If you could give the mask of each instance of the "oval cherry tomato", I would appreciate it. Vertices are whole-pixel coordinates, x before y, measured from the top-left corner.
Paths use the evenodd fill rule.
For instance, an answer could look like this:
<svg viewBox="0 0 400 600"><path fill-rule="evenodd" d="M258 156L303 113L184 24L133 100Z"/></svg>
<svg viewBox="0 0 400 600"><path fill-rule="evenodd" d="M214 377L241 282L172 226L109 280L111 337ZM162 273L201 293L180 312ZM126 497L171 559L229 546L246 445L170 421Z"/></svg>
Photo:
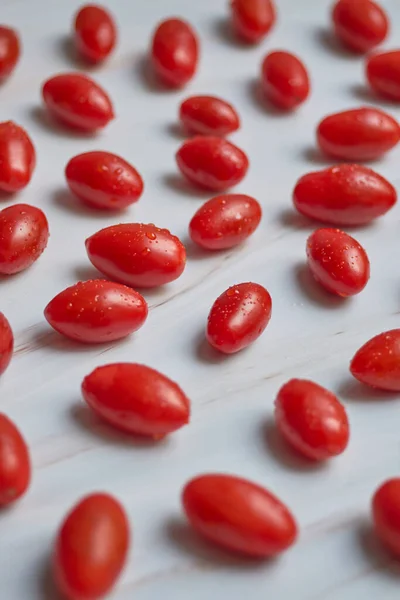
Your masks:
<svg viewBox="0 0 400 600"><path fill-rule="evenodd" d="M143 191L143 180L135 168L119 156L104 151L92 151L75 156L68 163L65 170L66 179L71 191L83 201L93 207L112 210L125 208L138 201Z"/></svg>
<svg viewBox="0 0 400 600"><path fill-rule="evenodd" d="M179 118L189 133L193 133L203 135L225 136L239 129L240 125L240 120L238 114L231 104L217 97L209 96L192 96L183 101L180 107Z"/></svg>
<svg viewBox="0 0 400 600"><path fill-rule="evenodd" d="M370 276L370 266L367 254L361 245L353 238L344 232L338 229L323 228L315 231L308 237L306 250L309 268L316 281L331 293L344 297L360 293L366 285Z"/></svg>
<svg viewBox="0 0 400 600"><path fill-rule="evenodd" d="M114 586L125 564L129 548L130 538L129 524L127 516L121 504L109 494L97 493L85 497L73 507L63 522L56 539L53 557L54 573L56 582L59 589L68 600L96 600L104 597Z"/></svg>
<svg viewBox="0 0 400 600"><path fill-rule="evenodd" d="M90 280L84 282L80 282L66 289L53 298L44 311L45 318L55 330L69 338L86 343L101 343L113 341L127 336L140 328L144 323L147 317L148 309L145 299L137 292L125 286L113 282L101 280Z"/></svg>
<svg viewBox="0 0 400 600"><path fill-rule="evenodd" d="M366 65L366 73L368 81L373 90L380 95L395 101L400 101L400 50L395 50L374 55L368 58Z"/></svg>
<svg viewBox="0 0 400 600"><path fill-rule="evenodd" d="M246 175L249 164L246 154L236 146L224 139L210 136L196 137L184 143L176 154L177 165L184 176L191 182L202 188L218 191L223 191L239 183Z"/></svg>
<svg viewBox="0 0 400 600"><path fill-rule="evenodd" d="M296 379L292 379L281 388L275 402L275 417L278 429L289 444L306 457L313 460L321 461L340 454L346 449L349 439L349 425L347 415L344 407L333 393L312 381Z"/></svg>
<svg viewBox="0 0 400 600"><path fill-rule="evenodd" d="M350 364L350 370L353 376L362 383L372 387L390 391L400 391L400 329L394 329L382 333L374 337L367 342L357 351Z"/></svg>
<svg viewBox="0 0 400 600"><path fill-rule="evenodd" d="M365 224L380 216L384 215L397 201L397 193L395 188L384 178L373 170L361 165L353 164L341 164L316 172L311 172L300 178L296 184L293 194L293 201L297 210L307 217L332 224L352 226Z"/></svg>
<svg viewBox="0 0 400 600"><path fill-rule="evenodd" d="M0 274L9 275L17 273L24 270L29 267L41 256L47 245L49 237L49 229L47 220L45 215L39 208L25 204L16 204L0 211Z"/></svg>
<svg viewBox="0 0 400 600"><path fill-rule="evenodd" d="M31 140L27 133L23 128L11 121L0 123L0 190L7 192L15 192L20 190L27 186L31 179L36 163L36 156L35 149Z"/></svg>
<svg viewBox="0 0 400 600"><path fill-rule="evenodd" d="M297 524L289 509L274 495L262 487L245 479L230 475L218 474L205 474L192 479L183 490L182 501L185 512L193 528L200 534L212 542L231 551L259 558L275 556L289 548L297 539Z"/></svg>
<svg viewBox="0 0 400 600"><path fill-rule="evenodd" d="M382 484L374 494L372 502L372 514L375 531L382 543L393 553L398 557L400 556L400 478L393 478Z"/></svg>
<svg viewBox="0 0 400 600"><path fill-rule="evenodd" d="M180 428L189 422L190 410L190 402L181 389L175 382L159 372L144 365L131 363L115 363L96 368L92 373L85 378L82 384L82 390L83 396L88 405L102 418L115 427L129 433L160 438Z"/></svg>
<svg viewBox="0 0 400 600"><path fill-rule="evenodd" d="M197 210L189 225L189 233L192 240L203 248L217 250L231 248L243 242L255 231L259 224L262 216L261 205L252 197L240 194L227 194L212 198Z"/></svg>
<svg viewBox="0 0 400 600"><path fill-rule="evenodd" d="M85 75L76 73L67 73L55 76L46 81L42 90L43 99L49 111L56 119L69 126L85 131L93 131L105 127L114 117L113 107L110 99L106 92L92 79Z"/></svg>
<svg viewBox="0 0 400 600"><path fill-rule="evenodd" d="M388 34L389 24L386 14L381 6L372 0L339 0L334 6L332 15L335 32L338 37L346 46L355 51L365 53L367 52L382 42Z"/></svg>
<svg viewBox="0 0 400 600"><path fill-rule="evenodd" d="M12 28L2 25L4 26L0 26L0 82L2 82L9 77L15 68L20 56L20 41L17 32Z"/></svg>
<svg viewBox="0 0 400 600"><path fill-rule="evenodd" d="M185 85L194 75L197 69L199 54L199 45L196 34L191 25L183 20L175 18L170 18L160 23L155 31L152 42L151 51L151 58L154 69L157 75L162 81L165 84L172 87L180 87Z"/></svg>
<svg viewBox="0 0 400 600"><path fill-rule="evenodd" d="M96 5L84 5L78 12L75 18L74 27L74 39L76 47L81 56L90 62L97 63L104 61L110 54L116 45L117 31L113 16L103 7Z"/></svg>
<svg viewBox="0 0 400 600"><path fill-rule="evenodd" d="M0 412L0 506L5 506L10 504L20 498L26 491L29 485L31 476L31 467L29 453L27 446L21 434L13 422L5 415Z"/></svg>
<svg viewBox="0 0 400 600"><path fill-rule="evenodd" d="M12 330L10 325L4 314L0 312L0 376L6 370L11 360L13 352L14 344L14 339Z"/></svg>
<svg viewBox="0 0 400 600"><path fill-rule="evenodd" d="M156 287L173 281L181 275L186 265L186 251L180 240L166 229L161 229L152 224L127 223L108 227L99 231L87 239L85 243L89 258L93 265L108 277L134 287Z"/></svg>
<svg viewBox="0 0 400 600"><path fill-rule="evenodd" d="M270 295L266 289L257 283L242 283L229 288L219 296L213 305L209 314L206 335L207 339L212 346L223 353L230 354L240 351L256 340L266 328L271 317L272 303Z"/></svg>
<svg viewBox="0 0 400 600"><path fill-rule="evenodd" d="M309 95L310 91L310 83L308 73L302 61L295 55L285 51L275 51L268 54L265 58L262 64L262 85L264 93L268 100L278 107L287 110L294 109L305 101Z"/></svg>
<svg viewBox="0 0 400 600"><path fill-rule="evenodd" d="M320 123L317 130L317 140L322 151L331 156L347 160L368 160L375 159L390 150L400 141L400 127L396 120L386 113L378 109L369 107L345 111L330 115L324 118Z"/></svg>
<svg viewBox="0 0 400 600"><path fill-rule="evenodd" d="M231 10L233 27L239 38L249 43L259 43L269 33L276 21L276 12L273 0L231 0Z"/></svg>

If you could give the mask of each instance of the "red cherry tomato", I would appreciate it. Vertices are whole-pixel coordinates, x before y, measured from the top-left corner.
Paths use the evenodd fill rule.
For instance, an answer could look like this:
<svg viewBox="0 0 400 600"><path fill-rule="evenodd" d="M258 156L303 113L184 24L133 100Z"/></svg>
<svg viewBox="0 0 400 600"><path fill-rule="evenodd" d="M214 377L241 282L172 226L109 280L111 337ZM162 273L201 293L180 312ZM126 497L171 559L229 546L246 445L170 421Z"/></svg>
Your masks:
<svg viewBox="0 0 400 600"><path fill-rule="evenodd" d="M0 213L0 274L9 275L17 273L24 270L29 267L41 256L47 245L49 237L49 232L48 223L45 215L39 208L25 204L16 204L4 209Z"/></svg>
<svg viewBox="0 0 400 600"><path fill-rule="evenodd" d="M180 240L166 229L161 229L152 224L128 223L108 227L99 231L87 239L85 243L88 255L93 265L108 277L134 287L156 287L173 281L181 275L185 267L186 261L186 251Z"/></svg>
<svg viewBox="0 0 400 600"><path fill-rule="evenodd" d="M306 250L309 268L316 281L331 293L344 297L360 293L366 285L370 276L370 266L367 254L361 245L353 238L344 232L338 229L323 228L315 231L308 237Z"/></svg>
<svg viewBox="0 0 400 600"><path fill-rule="evenodd" d="M66 289L53 298L44 311L45 318L55 330L69 338L85 343L101 343L113 341L127 336L140 328L144 323L147 317L148 311L147 303L139 293L125 286L113 282L101 280L90 280L84 282L80 282Z"/></svg>
<svg viewBox="0 0 400 600"><path fill-rule="evenodd" d="M275 417L278 429L289 444L306 457L313 460L320 461L325 460L340 454L346 449L349 439L349 425L347 415L344 407L333 393L313 382L308 380L292 379L280 389L275 404Z"/></svg>
<svg viewBox="0 0 400 600"><path fill-rule="evenodd" d="M42 90L43 99L51 115L66 125L85 131L93 131L105 127L114 117L113 107L110 99L106 92L92 79L85 75L76 73L68 73L55 76L46 81Z"/></svg>
<svg viewBox="0 0 400 600"><path fill-rule="evenodd" d="M400 391L400 329L395 329L381 333L374 337L367 342L357 351L350 364L350 370L353 376L362 383L372 387L390 391Z"/></svg>
<svg viewBox="0 0 400 600"><path fill-rule="evenodd" d="M36 158L35 149L31 140L26 131L21 127L11 121L0 123L0 190L7 192L16 192L27 186L31 179L36 163Z"/></svg>
<svg viewBox="0 0 400 600"><path fill-rule="evenodd" d="M303 103L309 95L310 91L310 83L308 73L302 61L295 55L285 51L275 51L268 54L265 58L262 64L262 73L261 77L264 94L271 103L282 109L291 110Z"/></svg>
<svg viewBox="0 0 400 600"><path fill-rule="evenodd" d="M223 137L239 129L240 125L240 120L236 111L233 106L224 100L217 97L209 96L193 96L186 99L180 106L179 118L189 133L193 133L201 135L211 135Z"/></svg>
<svg viewBox="0 0 400 600"><path fill-rule="evenodd" d="M93 207L112 210L125 208L138 201L143 191L143 180L135 168L119 156L104 151L92 151L75 156L68 163L65 170L66 179L71 191L83 201Z"/></svg>
<svg viewBox="0 0 400 600"><path fill-rule="evenodd" d="M14 339L12 330L10 325L4 314L0 312L0 376L6 370L11 360L13 352L14 344Z"/></svg>
<svg viewBox="0 0 400 600"><path fill-rule="evenodd" d="M382 484L374 494L372 502L372 513L374 528L377 535L385 546L396 556L400 558L400 478L393 478Z"/></svg>
<svg viewBox="0 0 400 600"><path fill-rule="evenodd" d="M388 19L382 7L372 0L340 0L335 4L332 15L335 32L338 38L349 48L357 52L366 53L379 44L385 39L388 33L389 25Z"/></svg>
<svg viewBox="0 0 400 600"><path fill-rule="evenodd" d="M192 527L200 534L212 542L229 550L257 558L267 558L282 553L294 543L297 537L297 524L289 509L274 495L262 487L245 479L230 475L218 474L205 474L192 479L184 488L182 496L183 507Z"/></svg>
<svg viewBox="0 0 400 600"><path fill-rule="evenodd" d="M58 588L67 600L94 600L102 598L113 588L125 564L129 548L130 538L129 524L127 516L121 504L114 498L107 494L98 493L87 496L74 506L63 522L56 539L53 557L53 564L55 578Z"/></svg>
<svg viewBox="0 0 400 600"><path fill-rule="evenodd" d="M227 194L212 198L199 208L190 222L189 233L192 240L203 248L217 250L231 248L243 242L255 231L259 224L262 216L261 205L252 197L240 194Z"/></svg>
<svg viewBox="0 0 400 600"><path fill-rule="evenodd" d="M276 20L276 12L273 0L231 0L232 25L239 38L249 43L260 43L270 31L274 25Z"/></svg>
<svg viewBox="0 0 400 600"><path fill-rule="evenodd" d="M177 165L182 173L189 181L202 188L217 191L224 191L240 182L246 175L249 164L246 154L236 146L224 139L217 137L205 136L203 137L196 137L184 143L176 154Z"/></svg>
<svg viewBox="0 0 400 600"><path fill-rule="evenodd" d="M216 349L226 354L234 353L243 349L256 340L264 331L271 317L272 303L270 295L266 289L257 283L242 283L229 288L219 296L213 305L209 314L206 335L208 341Z"/></svg>
<svg viewBox="0 0 400 600"><path fill-rule="evenodd" d="M27 446L21 434L13 422L5 415L0 412L0 506L3 507L10 504L20 498L26 491L29 485L31 476L31 467L29 453Z"/></svg>
<svg viewBox="0 0 400 600"><path fill-rule="evenodd" d="M0 82L2 82L9 77L15 68L20 56L20 43L18 35L15 30L4 25L0 27Z"/></svg>
<svg viewBox="0 0 400 600"><path fill-rule="evenodd" d="M366 73L369 84L375 92L382 96L396 101L400 101L400 50L395 50L374 55L368 58L366 65Z"/></svg>
<svg viewBox="0 0 400 600"><path fill-rule="evenodd" d="M324 118L320 123L317 130L317 140L322 151L331 156L341 159L356 161L376 159L394 147L400 140L400 127L396 120L386 113L378 109L369 107L345 111L330 115Z"/></svg>
<svg viewBox="0 0 400 600"><path fill-rule="evenodd" d="M189 422L190 410L190 402L181 389L175 382L159 372L141 364L125 363L115 363L96 368L92 373L85 378L82 384L82 390L83 396L88 405L102 418L110 424L119 429L134 434L148 436L157 438L162 437L180 428Z"/></svg>
<svg viewBox="0 0 400 600"><path fill-rule="evenodd" d="M110 54L116 45L117 31L113 16L103 7L96 5L84 5L78 12L75 18L74 27L74 39L77 50L83 58L91 62L96 63L103 62Z"/></svg>
<svg viewBox="0 0 400 600"><path fill-rule="evenodd" d="M199 45L196 34L191 25L183 20L175 18L170 18L160 23L157 28L152 39L151 56L153 67L157 75L164 84L173 87L182 87L193 77L197 69L199 57Z"/></svg>
<svg viewBox="0 0 400 600"><path fill-rule="evenodd" d="M397 193L395 188L383 177L369 168L355 164L341 164L316 172L311 172L300 178L296 184L293 194L293 201L297 210L307 217L335 225L346 226L363 225L384 214L397 202Z"/></svg>

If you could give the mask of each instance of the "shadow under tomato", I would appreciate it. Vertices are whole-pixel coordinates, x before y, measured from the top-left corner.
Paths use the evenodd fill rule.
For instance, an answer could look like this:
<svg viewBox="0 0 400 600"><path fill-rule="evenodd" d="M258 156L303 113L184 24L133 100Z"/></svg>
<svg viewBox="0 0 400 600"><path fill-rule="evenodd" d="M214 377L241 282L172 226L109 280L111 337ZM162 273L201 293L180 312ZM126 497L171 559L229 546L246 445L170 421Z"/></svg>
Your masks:
<svg viewBox="0 0 400 600"><path fill-rule="evenodd" d="M129 337L110 342L98 343L82 343L68 338L51 329L50 325L41 327L34 331L32 338L26 348L26 352L40 348L50 348L52 352L68 353L72 352L77 354L82 353L91 353L95 352L99 355L105 354L117 345L129 343Z"/></svg>
<svg viewBox="0 0 400 600"><path fill-rule="evenodd" d="M64 60L71 64L75 69L85 71L94 71L102 65L102 63L94 63L83 58L78 52L75 46L74 41L71 35L67 35L56 38L54 46L54 53Z"/></svg>
<svg viewBox="0 0 400 600"><path fill-rule="evenodd" d="M119 210L115 211L98 209L94 207L93 208L84 203L70 192L67 188L61 188L54 191L52 198L54 205L68 211L81 216L87 216L93 219L100 220L104 220L111 217L120 218L124 211Z"/></svg>
<svg viewBox="0 0 400 600"><path fill-rule="evenodd" d="M379 95L366 85L360 84L355 84L350 87L350 91L353 96L360 101L375 104L377 104L379 109L383 106L394 109L398 109L399 103L393 100L384 97Z"/></svg>
<svg viewBox="0 0 400 600"><path fill-rule="evenodd" d="M148 92L155 93L173 94L181 91L181 88L177 88L164 84L157 76L154 70L147 52L139 57L135 65L135 71L138 75L143 85Z"/></svg>
<svg viewBox="0 0 400 600"><path fill-rule="evenodd" d="M171 190L180 194L187 197L197 198L198 200L207 199L211 198L213 195L217 195L217 192L214 193L212 190L207 190L197 187L193 184L186 180L183 176L178 173L170 173L162 176L162 183Z"/></svg>
<svg viewBox="0 0 400 600"><path fill-rule="evenodd" d="M400 563L384 546L376 535L372 526L372 523L365 519L360 519L360 521L357 525L356 532L359 546L364 556L373 566L375 570L379 570L380 574L396 580L400 579Z"/></svg>
<svg viewBox="0 0 400 600"><path fill-rule="evenodd" d="M190 137L190 135L186 132L181 124L177 122L173 123L170 123L165 127L166 133L170 135L172 137L180 141L184 141L185 139Z"/></svg>
<svg viewBox="0 0 400 600"><path fill-rule="evenodd" d="M85 266L84 265L76 267L76 266L72 268L72 272L77 281L86 281L99 279L103 279L107 280L109 279L105 276L94 267L89 265Z"/></svg>
<svg viewBox="0 0 400 600"><path fill-rule="evenodd" d="M231 19L224 16L225 17L219 17L211 22L211 31L215 36L215 38L223 42L233 48L237 48L241 51L246 50L253 50L253 51L257 48L257 44L253 44L246 41L237 36L232 26Z"/></svg>
<svg viewBox="0 0 400 600"><path fill-rule="evenodd" d="M181 240L185 247L188 260L203 260L207 258L215 257L221 255L228 250L211 250L203 248L193 242L189 236Z"/></svg>
<svg viewBox="0 0 400 600"><path fill-rule="evenodd" d="M260 80L257 78L252 78L248 83L248 95L254 106L256 108L265 115L269 115L280 118L286 118L292 114L293 114L293 111L288 111L280 108L272 104L265 96L263 92Z"/></svg>
<svg viewBox="0 0 400 600"><path fill-rule="evenodd" d="M97 136L97 132L90 132L73 128L63 124L52 117L44 107L36 106L31 108L29 112L30 116L35 122L38 125L47 132L56 135L62 135L70 138L85 139L94 138Z"/></svg>
<svg viewBox="0 0 400 600"><path fill-rule="evenodd" d="M357 402L387 402L385 401L393 402L399 399L399 393L394 391L387 391L375 389L355 380L349 378L340 385L337 393L339 397L345 400Z"/></svg>
<svg viewBox="0 0 400 600"><path fill-rule="evenodd" d="M335 34L334 31L326 28L319 28L314 33L317 43L328 52L332 54L336 55L336 57L348 60L355 60L359 59L362 54L352 51L344 46Z"/></svg>
<svg viewBox="0 0 400 600"><path fill-rule="evenodd" d="M55 584L52 566L52 558L50 554L46 554L46 556L42 559L41 563L41 569L39 572L39 577L38 581L39 587L39 597L43 600L63 600L63 597L58 590Z"/></svg>
<svg viewBox="0 0 400 600"><path fill-rule="evenodd" d="M303 230L307 229L311 232L317 226L316 223L318 222L313 222L309 219L302 215L294 208L292 209L286 209L281 212L278 217L280 223L284 226Z"/></svg>
<svg viewBox="0 0 400 600"><path fill-rule="evenodd" d="M300 154L300 158L310 163L314 166L320 169L324 168L331 166L334 161L342 163L351 162L343 159L333 159L324 154L316 147L311 146L301 150Z"/></svg>
<svg viewBox="0 0 400 600"><path fill-rule="evenodd" d="M308 264L301 263L294 266L294 270L295 280L300 292L309 300L314 304L320 306L330 309L342 309L346 302L352 301L348 298L343 298L330 293L323 288L313 277L307 265Z"/></svg>
<svg viewBox="0 0 400 600"><path fill-rule="evenodd" d="M195 358L203 363L208 364L219 364L226 361L231 359L235 355L229 354L225 354L213 348L207 340L203 331L197 337L195 341Z"/></svg>

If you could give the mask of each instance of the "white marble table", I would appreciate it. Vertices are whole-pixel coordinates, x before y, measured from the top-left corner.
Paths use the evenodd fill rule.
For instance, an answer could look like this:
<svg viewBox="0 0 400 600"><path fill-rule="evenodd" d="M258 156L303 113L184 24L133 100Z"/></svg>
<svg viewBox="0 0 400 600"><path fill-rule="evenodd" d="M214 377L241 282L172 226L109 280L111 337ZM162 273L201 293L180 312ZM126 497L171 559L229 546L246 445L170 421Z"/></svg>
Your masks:
<svg viewBox="0 0 400 600"><path fill-rule="evenodd" d="M7 600L56 599L48 575L47 563L53 536L66 511L85 493L96 490L110 491L122 500L134 525L134 545L127 569L112 597L116 600L266 600L393 600L399 597L399 569L376 545L367 528L370 496L381 481L400 472L400 399L369 391L355 384L348 373L348 362L360 344L379 331L400 326L399 228L400 206L375 224L354 232L371 256L372 281L359 297L346 301L327 296L312 283L304 269L305 240L312 227L291 211L291 191L298 176L327 164L314 150L314 126L325 113L375 102L364 89L363 62L336 48L327 34L330 1L324 0L278 0L280 23L262 46L248 49L235 45L225 24L227 0L107 0L120 25L120 45L109 63L93 73L114 98L118 118L97 137L74 136L50 124L41 112L40 85L51 74L76 68L67 47L71 17L81 0L1 0L0 21L16 26L23 38L24 56L13 78L0 90L0 120L14 119L28 129L38 149L38 165L31 184L17 199L45 209L51 227L50 245L39 261L25 273L0 281L0 309L8 316L17 337L14 360L0 383L0 408L18 423L31 447L34 470L31 490L17 506L0 515L0 598ZM207 196L189 188L177 174L173 156L182 139L176 128L177 107L182 98L192 93L213 93L234 102L241 114L244 127L231 138L249 153L252 169L236 190L253 195L261 201L265 215L258 231L245 246L225 253L207 255L188 246L189 261L184 276L164 289L147 294L151 309L147 325L130 339L104 348L73 345L51 331L42 317L43 308L56 293L77 280L97 276L86 257L83 239L100 228L121 221L154 222L187 239L187 221ZM212 470L236 473L262 483L282 497L294 511L302 529L298 544L278 561L264 565L233 559L195 539L182 522L179 499L181 487L191 476ZM97 365L119 360L144 362L178 380L194 404L191 424L158 446L129 440L94 420L80 401L80 380ZM274 397L280 385L292 376L312 378L336 392L345 401L352 427L351 443L346 454L324 466L312 466L291 454L275 435L271 422ZM75 203L65 188L63 169L70 156L91 149L111 150L129 159L144 176L146 189L141 201L120 217L93 212ZM204 325L211 302L229 285L251 279L268 287L273 299L273 318L263 337L248 350L229 359L215 355L203 342ZM202 66L195 80L183 92L161 92L142 69L151 31L158 19L179 14L193 22L202 39ZM312 72L313 96L294 116L280 116L260 105L254 91L261 57L271 48L287 48L300 54ZM376 164L376 170L399 184L400 147ZM393 29L386 46L400 46L400 1L382 0L392 16ZM400 107L386 105L391 113L400 118ZM16 200L1 200L5 207Z"/></svg>

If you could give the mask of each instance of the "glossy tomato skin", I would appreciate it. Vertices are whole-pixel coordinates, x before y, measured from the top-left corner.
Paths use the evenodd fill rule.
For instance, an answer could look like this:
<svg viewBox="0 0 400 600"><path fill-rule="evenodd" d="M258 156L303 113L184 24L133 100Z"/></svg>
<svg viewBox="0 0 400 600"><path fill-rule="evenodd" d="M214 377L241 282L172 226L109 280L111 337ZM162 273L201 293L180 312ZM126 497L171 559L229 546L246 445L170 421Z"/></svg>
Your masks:
<svg viewBox="0 0 400 600"><path fill-rule="evenodd" d="M246 154L236 146L224 139L213 136L198 136L184 143L176 154L177 165L184 176L192 183L201 188L221 192L239 183L246 175L249 164Z"/></svg>
<svg viewBox="0 0 400 600"><path fill-rule="evenodd" d="M53 77L47 80L43 86L42 91L43 99L50 114L65 125L84 131L95 131L104 127L114 118L114 112L111 100L106 92L92 79L85 75L78 73L65 73Z"/></svg>
<svg viewBox="0 0 400 600"><path fill-rule="evenodd" d="M175 18L171 18L165 20L159 24L153 36L151 48L151 59L153 67L158 77L165 85L176 88L182 87L188 83L196 73L199 57L199 43L195 32L189 23L181 19Z"/></svg>
<svg viewBox="0 0 400 600"><path fill-rule="evenodd" d="M272 303L270 295L264 287L255 283L242 283L231 287L221 294L214 303L209 314L206 335L207 339L212 346L223 353L230 354L240 351L256 340L264 331L271 317Z"/></svg>
<svg viewBox="0 0 400 600"><path fill-rule="evenodd" d="M189 224L189 233L192 240L201 247L212 250L219 250L231 248L243 242L254 233L260 222L262 215L261 205L254 198L241 194L225 194L213 198L206 202L195 214Z"/></svg>
<svg viewBox="0 0 400 600"><path fill-rule="evenodd" d="M324 118L320 123L317 130L317 139L321 150L330 156L342 159L354 161L373 160L390 150L400 141L400 126L394 118L381 110L371 107L364 107L330 115Z"/></svg>
<svg viewBox="0 0 400 600"><path fill-rule="evenodd" d="M14 339L12 330L10 325L7 319L4 314L0 312L0 376L6 370L11 360L13 352L14 344Z"/></svg>
<svg viewBox="0 0 400 600"><path fill-rule="evenodd" d="M14 70L20 58L20 44L19 37L16 31L13 29L3 25L4 26L0 26L0 83L9 77Z"/></svg>
<svg viewBox="0 0 400 600"><path fill-rule="evenodd" d="M245 42L255 44L261 42L268 34L276 22L276 12L275 5L273 0L231 0L231 11L233 28L237 36Z"/></svg>
<svg viewBox="0 0 400 600"><path fill-rule="evenodd" d="M191 96L181 103L179 114L180 120L187 131L198 135L225 136L239 129L240 125L240 120L236 111L232 105L220 98L212 96Z"/></svg>
<svg viewBox="0 0 400 600"><path fill-rule="evenodd" d="M31 466L29 452L26 444L21 434L13 422L5 415L0 412L0 507L6 506L14 502L26 493L31 477Z"/></svg>
<svg viewBox="0 0 400 600"><path fill-rule="evenodd" d="M297 539L297 524L289 509L274 495L260 486L245 479L230 475L220 474L206 474L197 477L188 482L182 493L182 503L189 522L196 531L210 541L230 551L256 558L269 558L281 553L289 548Z"/></svg>
<svg viewBox="0 0 400 600"><path fill-rule="evenodd" d="M378 537L385 546L396 556L400 558L400 478L393 478L385 482L378 488L373 497L372 504L372 515L375 532Z"/></svg>
<svg viewBox="0 0 400 600"><path fill-rule="evenodd" d="M390 391L400 391L400 329L393 329L377 335L364 344L356 353L353 358L350 365L350 370L353 376L362 383L375 388Z"/></svg>
<svg viewBox="0 0 400 600"><path fill-rule="evenodd" d="M334 6L332 14L334 29L337 36L347 47L356 52L366 53L379 44L386 38L389 28L389 22L386 13L378 3L371 0L339 0Z"/></svg>
<svg viewBox="0 0 400 600"><path fill-rule="evenodd" d="M125 286L113 282L102 280L90 280L84 282L80 282L66 289L53 298L44 311L45 318L54 329L64 336L83 343L101 343L110 342L127 336L140 328L144 323L147 317L148 311L147 303L139 293Z"/></svg>
<svg viewBox="0 0 400 600"><path fill-rule="evenodd" d="M397 200L396 188L383 177L371 169L361 165L344 163L302 176L296 184L293 194L293 204L299 212L307 217L334 225L343 226L354 226L363 225L384 214L392 208Z"/></svg>
<svg viewBox="0 0 400 600"><path fill-rule="evenodd" d="M334 394L321 386L309 380L292 379L280 389L275 403L275 419L279 430L288 443L299 452L311 460L322 461L340 454L346 449L349 439L349 423L345 409Z"/></svg>
<svg viewBox="0 0 400 600"><path fill-rule="evenodd" d="M86 5L80 8L76 15L74 23L74 39L75 45L80 55L85 59L93 63L99 63L105 60L110 54L115 47L117 36L117 29L112 15L103 7L96 5Z"/></svg>
<svg viewBox="0 0 400 600"><path fill-rule="evenodd" d="M47 220L45 215L39 208L25 204L16 204L0 211L0 274L9 275L17 273L24 270L29 267L41 256L47 245L49 237L49 229Z"/></svg>
<svg viewBox="0 0 400 600"><path fill-rule="evenodd" d="M114 586L125 564L130 544L130 531L128 519L123 507L116 499L106 493L95 493L87 496L77 503L65 518L57 535L53 556L53 568L55 580L58 588L67 600L96 600L104 597Z"/></svg>
<svg viewBox="0 0 400 600"><path fill-rule="evenodd" d="M310 82L307 70L301 60L294 54L284 51L275 51L268 54L263 61L261 77L263 91L267 99L276 106L284 110L291 110L297 107L305 101L309 95L310 91Z"/></svg>
<svg viewBox="0 0 400 600"><path fill-rule="evenodd" d="M369 57L366 63L366 73L368 81L371 87L377 94L394 101L400 101L400 50L394 50L392 51L376 54Z"/></svg>
<svg viewBox="0 0 400 600"><path fill-rule="evenodd" d="M161 229L152 224L132 223L126 223L112 226L102 229L87 239L85 243L89 258L94 266L107 276L130 286L151 288L166 284L175 280L182 274L186 264L186 251L180 240L166 229Z"/></svg>
<svg viewBox="0 0 400 600"><path fill-rule="evenodd" d="M0 123L0 190L11 193L16 192L27 186L31 179L36 163L36 155L34 146L28 134L22 127L11 121Z"/></svg>
<svg viewBox="0 0 400 600"><path fill-rule="evenodd" d="M103 419L116 428L132 434L160 438L180 428L189 422L190 412L190 402L178 384L159 372L144 365L132 363L117 363L99 367L86 377L82 384L82 394L88 405Z"/></svg>
<svg viewBox="0 0 400 600"><path fill-rule="evenodd" d="M122 158L109 152L93 151L77 155L68 162L65 170L65 174L70 190L84 202L92 207L108 210L124 209L139 200L144 187L142 178L135 168Z"/></svg>

